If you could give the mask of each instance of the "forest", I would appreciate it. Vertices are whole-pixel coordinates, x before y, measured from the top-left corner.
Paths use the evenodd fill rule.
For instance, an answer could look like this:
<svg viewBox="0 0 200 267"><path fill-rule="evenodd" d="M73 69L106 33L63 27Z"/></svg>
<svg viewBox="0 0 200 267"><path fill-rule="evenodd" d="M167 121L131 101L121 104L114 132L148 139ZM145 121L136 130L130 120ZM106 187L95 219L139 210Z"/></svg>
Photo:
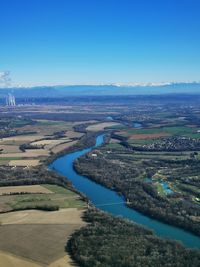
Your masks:
<svg viewBox="0 0 200 267"><path fill-rule="evenodd" d="M155 266L172 267L181 267L185 266L190 267L198 267L200 262L200 253L195 250L190 250L185 248L179 243L161 239L155 236L151 231L130 222L130 221L114 217L105 213L91 209L85 213L84 219L88 222L88 225L75 232L67 243L66 248L70 253L75 261L82 267L151 267Z"/></svg>
<svg viewBox="0 0 200 267"><path fill-rule="evenodd" d="M114 148L107 153L108 149L106 145L94 151L98 156L94 159L90 153L80 158L75 162L74 166L78 172L107 187L115 190L130 200L129 206L151 217L182 228L190 231L200 236L200 225L198 219L200 215L199 203L195 202L195 197L198 197L199 180L197 178L199 171L199 161L194 159L180 160L175 160L152 158L137 159L133 152L127 149L120 149ZM159 181L169 181L173 189L173 194L165 194L162 189L159 182ZM153 178L155 179L150 182L146 182L146 178Z"/></svg>

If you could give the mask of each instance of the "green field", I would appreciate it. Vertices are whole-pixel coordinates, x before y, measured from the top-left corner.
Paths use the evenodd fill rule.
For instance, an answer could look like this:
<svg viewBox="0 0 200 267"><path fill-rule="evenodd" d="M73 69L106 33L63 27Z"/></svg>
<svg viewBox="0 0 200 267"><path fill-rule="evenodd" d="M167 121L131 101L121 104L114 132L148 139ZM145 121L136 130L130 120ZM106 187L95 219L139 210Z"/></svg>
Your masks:
<svg viewBox="0 0 200 267"><path fill-rule="evenodd" d="M142 139L140 140L136 139L138 140L130 139L128 141L129 144L142 145L147 145L153 143L151 142L158 143L160 139Z"/></svg>
<svg viewBox="0 0 200 267"><path fill-rule="evenodd" d="M165 196L166 194L162 186L159 182L157 182L155 183L157 191L160 196Z"/></svg>
<svg viewBox="0 0 200 267"><path fill-rule="evenodd" d="M180 152L171 152L161 151L157 152L143 151L135 151L130 154L130 153L125 154L127 153L120 154L119 150L124 151L122 150L126 151L125 147L118 143L111 143L105 145L105 150L112 149L121 157L124 158L128 157L130 160L132 157L133 161L135 159L146 159L173 160L182 160L189 159L192 152L193 151L186 152L188 151ZM145 141L153 141L151 140L142 140ZM200 155L197 156L200 157ZM138 141L140 140L135 140ZM129 142L132 143L134 142Z"/></svg>
<svg viewBox="0 0 200 267"><path fill-rule="evenodd" d="M0 158L0 160L4 161L3 160L11 161L9 160L20 160L23 158L21 157L8 157L4 156L6 157Z"/></svg>
<svg viewBox="0 0 200 267"><path fill-rule="evenodd" d="M197 129L196 128L192 128L184 126L180 126L178 127L165 127L155 128L137 129L130 129L126 131L127 136L130 136L134 134L151 134L162 133L166 133L171 135L175 135L186 136L194 138L200 138L200 133L197 133Z"/></svg>
<svg viewBox="0 0 200 267"><path fill-rule="evenodd" d="M142 153L138 153L140 154L134 154L133 157L139 159L151 159L158 160L156 159L163 160L182 160L189 159L189 156L188 155L184 155L184 154L180 156L175 155L171 154L172 155L162 154L164 155L153 153L155 154Z"/></svg>
<svg viewBox="0 0 200 267"><path fill-rule="evenodd" d="M43 184L42 186L46 188L55 193L60 194L65 194L65 196L77 196L77 194L72 191L65 188L57 185Z"/></svg>
<svg viewBox="0 0 200 267"><path fill-rule="evenodd" d="M134 135L144 134L148 135L153 134L165 134L169 136L181 136L185 137L194 138L195 139L200 138L200 133L197 133L197 128L192 128L184 126L179 126L177 127L163 127L155 128L135 129L130 129L126 130L122 133L120 133L120 135L125 137L130 138L131 136L134 137ZM161 137L152 138L150 137L147 139L139 139L133 140L135 139L130 139L127 141L131 144L140 145L147 145L152 143L153 142L159 142L161 139Z"/></svg>
<svg viewBox="0 0 200 267"><path fill-rule="evenodd" d="M112 129L121 130L129 128L128 127L128 126L121 124L119 125L115 125L104 128L107 129Z"/></svg>
<svg viewBox="0 0 200 267"><path fill-rule="evenodd" d="M9 127L14 127L12 128L17 127L15 128L19 127L22 127L26 125L31 124L31 120L21 119L17 120L13 119L14 120L11 120L10 124L9 122Z"/></svg>
<svg viewBox="0 0 200 267"><path fill-rule="evenodd" d="M60 126L58 125L63 126L65 123L68 127L68 124L67 123L63 121L59 121L47 120L43 120L41 121L37 121L37 125L42 126Z"/></svg>
<svg viewBox="0 0 200 267"><path fill-rule="evenodd" d="M53 185L45 185L43 186L47 188L54 193L31 193L27 194L11 195L7 195L1 196L0 203L1 206L6 206L8 210L16 210L35 209L39 209L46 206L50 207L67 208L79 208L84 206L84 203L77 194L71 191L59 186Z"/></svg>
<svg viewBox="0 0 200 267"><path fill-rule="evenodd" d="M106 147L108 149L123 149L123 146L121 144L117 143L109 143L111 144L107 144Z"/></svg>

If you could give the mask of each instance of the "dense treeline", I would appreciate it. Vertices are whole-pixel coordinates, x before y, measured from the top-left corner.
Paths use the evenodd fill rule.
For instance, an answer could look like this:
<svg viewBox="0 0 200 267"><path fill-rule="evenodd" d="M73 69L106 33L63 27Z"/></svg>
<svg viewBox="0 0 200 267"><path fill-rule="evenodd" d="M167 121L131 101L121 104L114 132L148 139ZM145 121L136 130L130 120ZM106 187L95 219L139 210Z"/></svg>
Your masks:
<svg viewBox="0 0 200 267"><path fill-rule="evenodd" d="M196 267L200 266L200 255L199 251L186 249L178 243L158 238L151 231L125 220L94 210L86 211L85 219L89 224L73 234L66 247L69 251L76 262L83 267L153 267L158 266L169 267Z"/></svg>
<svg viewBox="0 0 200 267"><path fill-rule="evenodd" d="M0 167L1 178L0 181L0 186L14 186L24 185L45 184L56 184L62 186L67 187L71 186L71 184L66 178L59 175L54 172L50 171L42 166L26 169L19 167L14 168L12 169L9 167L4 166L6 167Z"/></svg>
<svg viewBox="0 0 200 267"><path fill-rule="evenodd" d="M15 207L11 210L13 211L26 210L31 210L36 209L34 210L50 211L55 211L59 210L59 206L54 204L29 204L31 205L27 205L24 207Z"/></svg>
<svg viewBox="0 0 200 267"><path fill-rule="evenodd" d="M131 152L123 152L120 150L120 154L114 153L106 154L102 147L102 151L97 150L98 157L94 158L89 154L78 159L75 163L75 167L78 172L89 177L97 182L102 184L121 193L130 200L130 206L135 209L149 216L190 231L200 236L200 225L198 219L200 215L200 209L199 204L194 202L193 199L194 194L190 196L192 189L189 191L179 192L169 195L160 195L153 183L146 183L143 177L151 177L159 170L163 171L165 176L169 176L169 180L177 180L177 186L187 183L192 183L193 187L199 188L199 180L195 177L200 168L200 162L195 160L183 161L177 161L142 160L138 160L131 156ZM187 165L189 161L192 165Z"/></svg>
<svg viewBox="0 0 200 267"><path fill-rule="evenodd" d="M44 147L44 145L39 145L41 146L29 144L27 143L28 144L23 144L19 146L19 149L23 152L24 152L28 149L43 149Z"/></svg>

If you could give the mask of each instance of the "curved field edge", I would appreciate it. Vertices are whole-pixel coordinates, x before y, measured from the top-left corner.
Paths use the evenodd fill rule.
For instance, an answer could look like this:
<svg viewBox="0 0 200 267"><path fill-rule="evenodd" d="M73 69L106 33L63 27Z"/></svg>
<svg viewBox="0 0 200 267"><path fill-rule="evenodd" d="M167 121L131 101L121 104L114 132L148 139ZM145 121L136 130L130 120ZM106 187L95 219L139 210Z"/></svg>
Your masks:
<svg viewBox="0 0 200 267"><path fill-rule="evenodd" d="M32 262L42 266L74 266L69 254L65 252L65 246L66 242L74 231L86 224L82 219L82 211L72 208L70 209L63 209L59 211L51 212L37 211L33 210L27 211L21 211L1 214L0 219L2 223L0 227L0 233L2 242L0 242L0 251L15 256L11 258L6 257L0 254L0 263L11 261L12 265L10 266L18 266L17 263L19 258L24 259L27 263L23 266L33 266L28 262ZM7 266L6 264L2 266Z"/></svg>

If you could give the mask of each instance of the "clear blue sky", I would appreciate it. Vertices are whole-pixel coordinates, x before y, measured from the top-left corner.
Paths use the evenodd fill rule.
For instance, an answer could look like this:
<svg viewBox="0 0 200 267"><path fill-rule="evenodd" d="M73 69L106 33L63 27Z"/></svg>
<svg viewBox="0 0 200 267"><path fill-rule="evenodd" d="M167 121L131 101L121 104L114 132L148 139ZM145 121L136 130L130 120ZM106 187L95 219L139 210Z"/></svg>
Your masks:
<svg viewBox="0 0 200 267"><path fill-rule="evenodd" d="M10 71L13 83L30 85L45 84L77 84L154 82L181 81L200 80L200 0L194 0L0 0L0 71Z"/></svg>

